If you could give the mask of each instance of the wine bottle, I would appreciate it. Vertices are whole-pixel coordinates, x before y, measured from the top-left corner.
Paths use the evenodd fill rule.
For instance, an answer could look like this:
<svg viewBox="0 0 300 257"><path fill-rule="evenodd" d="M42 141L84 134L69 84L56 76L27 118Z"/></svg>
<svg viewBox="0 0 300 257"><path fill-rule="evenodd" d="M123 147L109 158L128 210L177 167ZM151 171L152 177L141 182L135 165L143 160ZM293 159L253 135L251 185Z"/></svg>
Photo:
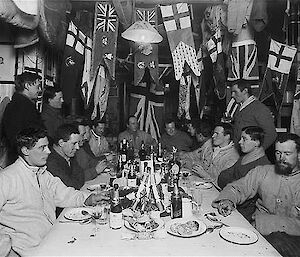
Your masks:
<svg viewBox="0 0 300 257"><path fill-rule="evenodd" d="M175 183L174 188L174 190L171 199L171 217L172 219L177 218L182 218L182 198L179 191L177 183Z"/></svg>
<svg viewBox="0 0 300 257"><path fill-rule="evenodd" d="M114 191L111 205L110 210L110 227L113 229L120 229L123 225L122 212L122 208L120 203L119 192L119 188L118 184L115 184L114 187Z"/></svg>
<svg viewBox="0 0 300 257"><path fill-rule="evenodd" d="M120 150L121 160L124 166L126 164L128 160L127 159L127 140L124 138L122 141L122 146Z"/></svg>
<svg viewBox="0 0 300 257"><path fill-rule="evenodd" d="M128 176L127 183L128 187L136 187L137 185L137 177L135 171L134 166L132 163L130 166L130 170L128 174Z"/></svg>
<svg viewBox="0 0 300 257"><path fill-rule="evenodd" d="M146 159L146 152L145 145L144 141L142 141L140 150L139 151L139 155L140 161L145 161Z"/></svg>

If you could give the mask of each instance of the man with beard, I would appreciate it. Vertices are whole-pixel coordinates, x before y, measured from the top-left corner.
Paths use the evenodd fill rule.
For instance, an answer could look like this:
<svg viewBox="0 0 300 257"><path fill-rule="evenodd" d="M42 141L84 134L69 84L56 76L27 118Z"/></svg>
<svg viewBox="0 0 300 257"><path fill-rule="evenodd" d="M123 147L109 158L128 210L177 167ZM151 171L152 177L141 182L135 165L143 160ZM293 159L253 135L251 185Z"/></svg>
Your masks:
<svg viewBox="0 0 300 257"><path fill-rule="evenodd" d="M276 141L275 146L275 153L276 161L275 165L271 165L259 166L253 169L244 177L226 186L220 193L217 199L213 201L212 206L218 209L219 213L227 217L235 208L235 206L254 196L258 193L259 197L256 203L257 208L254 214L254 225L257 230L268 239L271 244L284 256L300 256L300 165L299 161L300 153L300 138L294 134L287 133L279 136Z"/></svg>

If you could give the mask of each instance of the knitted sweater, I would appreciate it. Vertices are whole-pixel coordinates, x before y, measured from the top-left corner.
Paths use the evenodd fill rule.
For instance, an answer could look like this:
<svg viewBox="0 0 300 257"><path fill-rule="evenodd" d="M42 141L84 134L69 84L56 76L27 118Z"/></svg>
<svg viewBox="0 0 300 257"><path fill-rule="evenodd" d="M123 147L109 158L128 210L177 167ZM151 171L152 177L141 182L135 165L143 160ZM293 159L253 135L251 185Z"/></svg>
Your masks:
<svg viewBox="0 0 300 257"><path fill-rule="evenodd" d="M59 177L66 186L73 187L76 189L80 189L84 184L85 180L83 169L81 168L77 162L76 158L74 157L70 159L70 167L67 161L59 154L53 149L51 149L51 153L48 158L47 161L47 169L51 172L53 176Z"/></svg>
<svg viewBox="0 0 300 257"><path fill-rule="evenodd" d="M235 112L234 119L234 141L236 145L240 141L241 132L244 127L251 126L258 126L262 128L265 134L263 146L265 150L274 142L277 136L273 118L272 118L270 110L262 103L258 100L255 100L249 104L242 109Z"/></svg>
<svg viewBox="0 0 300 257"><path fill-rule="evenodd" d="M0 229L1 233L10 235L12 239L12 246L15 251L21 255L23 255L41 242L43 238L47 235L55 221L55 210L56 206L63 207L69 207L82 206L89 194L76 190L70 187L66 187L59 178L55 177L43 167L42 168L30 166L20 157L16 162L0 172Z"/></svg>
<svg viewBox="0 0 300 257"><path fill-rule="evenodd" d="M176 130L175 134L171 136L166 133L163 134L160 140L162 145L162 148L164 148L169 152L171 152L174 145L177 149L179 151L189 152L190 151L193 144L192 138L186 133L182 131L178 130Z"/></svg>
<svg viewBox="0 0 300 257"><path fill-rule="evenodd" d="M216 200L214 202L224 199L230 200L235 204L241 204L246 200L253 197L258 193L259 197L256 203L257 208L254 216L256 229L264 236L277 231L286 232L287 234L300 236L300 221L299 217L300 195L300 172L288 176L278 175L275 171L274 165L265 165L263 166L259 166L253 169L244 177L227 185L220 193Z"/></svg>

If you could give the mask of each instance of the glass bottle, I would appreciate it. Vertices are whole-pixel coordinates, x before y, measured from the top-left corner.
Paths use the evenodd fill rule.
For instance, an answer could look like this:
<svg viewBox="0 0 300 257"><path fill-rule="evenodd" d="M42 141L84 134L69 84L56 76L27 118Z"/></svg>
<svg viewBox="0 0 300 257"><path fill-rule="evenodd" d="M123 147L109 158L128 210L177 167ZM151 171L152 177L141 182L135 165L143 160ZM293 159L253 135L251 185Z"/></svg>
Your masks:
<svg viewBox="0 0 300 257"><path fill-rule="evenodd" d="M120 154L122 163L124 165L126 164L128 160L127 159L127 141L128 140L124 139L122 141L122 146L120 150Z"/></svg>
<svg viewBox="0 0 300 257"><path fill-rule="evenodd" d="M142 141L140 150L139 151L139 155L140 161L145 161L146 159L146 152L145 145L144 141Z"/></svg>
<svg viewBox="0 0 300 257"><path fill-rule="evenodd" d="M128 187L136 187L137 185L137 176L135 172L135 168L133 164L130 165L130 170L128 174L128 176L127 183Z"/></svg>
<svg viewBox="0 0 300 257"><path fill-rule="evenodd" d="M173 193L171 197L171 217L172 219L177 218L182 218L182 198L179 191L177 183L175 183Z"/></svg>
<svg viewBox="0 0 300 257"><path fill-rule="evenodd" d="M114 186L114 191L112 200L110 208L110 227L113 229L120 229L123 225L122 212L122 208L120 203L119 192L119 186L120 185L116 184Z"/></svg>

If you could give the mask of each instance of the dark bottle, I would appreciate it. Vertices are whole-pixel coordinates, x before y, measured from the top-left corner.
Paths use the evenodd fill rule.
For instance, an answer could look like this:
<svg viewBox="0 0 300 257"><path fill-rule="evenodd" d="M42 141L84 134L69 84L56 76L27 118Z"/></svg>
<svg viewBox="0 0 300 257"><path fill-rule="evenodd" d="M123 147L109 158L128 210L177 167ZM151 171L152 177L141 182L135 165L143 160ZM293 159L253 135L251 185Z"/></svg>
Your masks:
<svg viewBox="0 0 300 257"><path fill-rule="evenodd" d="M120 229L123 225L122 212L122 208L120 203L119 192L119 188L118 184L114 184L114 189L112 201L110 209L110 227L113 229Z"/></svg>
<svg viewBox="0 0 300 257"><path fill-rule="evenodd" d="M132 140L130 138L130 142L127 142L127 148L128 154L127 155L129 160L133 161L135 156L134 155L134 148Z"/></svg>
<svg viewBox="0 0 300 257"><path fill-rule="evenodd" d="M178 186L175 182L174 189L171 199L171 217L172 219L177 218L182 218L182 198L179 192Z"/></svg>
<svg viewBox="0 0 300 257"><path fill-rule="evenodd" d="M137 185L137 177L135 172L135 168L133 164L130 165L130 170L128 174L128 176L127 183L128 187L136 187Z"/></svg>
<svg viewBox="0 0 300 257"><path fill-rule="evenodd" d="M140 150L139 151L139 155L140 161L145 161L146 159L146 154L147 156L146 152L145 145L144 141L142 141Z"/></svg>
<svg viewBox="0 0 300 257"><path fill-rule="evenodd" d="M127 162L128 161L127 156L127 141L128 140L124 139L123 138L120 151L121 161L124 166Z"/></svg>

